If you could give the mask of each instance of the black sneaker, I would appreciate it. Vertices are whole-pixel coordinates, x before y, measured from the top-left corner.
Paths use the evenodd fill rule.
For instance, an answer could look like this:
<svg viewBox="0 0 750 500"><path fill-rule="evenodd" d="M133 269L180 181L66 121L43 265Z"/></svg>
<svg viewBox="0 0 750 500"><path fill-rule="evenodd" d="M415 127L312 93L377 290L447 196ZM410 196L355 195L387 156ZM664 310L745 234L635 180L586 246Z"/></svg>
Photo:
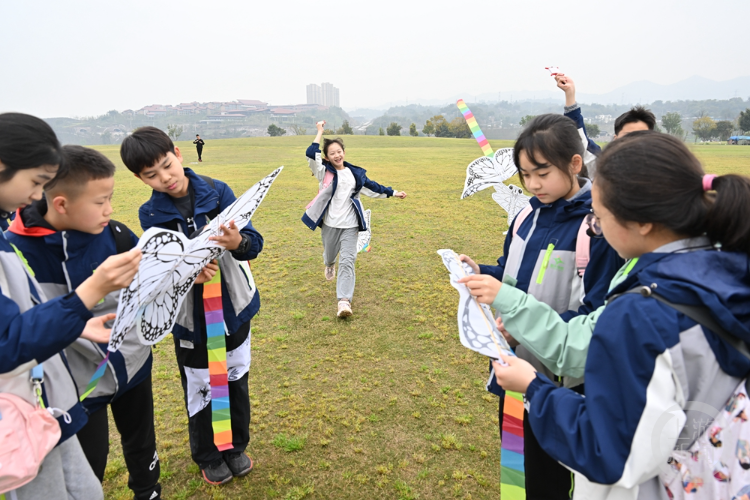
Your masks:
<svg viewBox="0 0 750 500"><path fill-rule="evenodd" d="M226 463L223 460L217 464L208 466L208 467L202 470L202 474L205 481L213 485L220 485L225 484L232 480L233 475Z"/></svg>
<svg viewBox="0 0 750 500"><path fill-rule="evenodd" d="M225 455L225 461L233 476L240 477L249 473L253 468L253 460L244 453L236 453Z"/></svg>

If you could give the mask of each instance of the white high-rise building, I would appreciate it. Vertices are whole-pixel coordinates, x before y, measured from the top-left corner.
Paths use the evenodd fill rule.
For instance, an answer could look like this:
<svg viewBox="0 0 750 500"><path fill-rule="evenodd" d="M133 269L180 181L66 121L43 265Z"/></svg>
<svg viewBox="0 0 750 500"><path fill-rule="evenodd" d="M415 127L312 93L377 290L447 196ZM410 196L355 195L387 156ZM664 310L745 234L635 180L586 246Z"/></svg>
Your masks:
<svg viewBox="0 0 750 500"><path fill-rule="evenodd" d="M325 82L320 85L314 84L307 84L307 104L318 104L328 106L333 106L340 107L339 94L339 89L335 87L330 83Z"/></svg>
<svg viewBox="0 0 750 500"><path fill-rule="evenodd" d="M323 104L323 99L322 90L320 86L316 84L308 84L307 87L307 104Z"/></svg>

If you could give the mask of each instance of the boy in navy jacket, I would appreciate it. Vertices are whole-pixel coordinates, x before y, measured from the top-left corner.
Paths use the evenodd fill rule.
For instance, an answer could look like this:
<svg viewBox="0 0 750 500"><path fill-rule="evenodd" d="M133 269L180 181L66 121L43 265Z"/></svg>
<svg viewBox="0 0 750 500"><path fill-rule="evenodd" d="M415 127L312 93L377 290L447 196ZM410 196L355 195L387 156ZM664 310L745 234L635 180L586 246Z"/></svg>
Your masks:
<svg viewBox="0 0 750 500"><path fill-rule="evenodd" d="M7 239L23 253L47 297L52 298L68 294L89 278L101 262L113 255L127 251L136 246L138 239L127 227L110 219L115 167L105 156L96 151L78 146L63 146L64 167L53 181L46 186L46 197L19 211L7 234ZM152 358L150 347L140 344L136 335L128 335L120 350L110 354L105 373L92 390L88 391L87 386L97 367L107 354L107 345L79 339L65 349L65 355L84 407L89 415L88 422L77 434L86 457L99 480L103 480L109 449L109 439L107 407L111 407L114 420L121 436L124 458L130 475L129 484L137 500L151 500L159 498L161 488L159 484L160 470L155 440L151 376ZM101 316L116 312L119 294L118 290L109 294L93 308L92 315Z"/></svg>
<svg viewBox="0 0 750 500"><path fill-rule="evenodd" d="M263 248L263 238L250 223L240 231L231 221L222 227L223 235L211 239L228 249L220 258L223 316L227 331L226 348L232 441L231 449L220 451L214 443L206 325L202 295L204 283L210 280L218 269L215 264L207 266L184 301L172 331L189 420L189 437L192 457L201 469L203 478L211 484L222 484L250 472L254 463L245 453L249 440L250 406L248 387L248 374L250 363L250 319L259 311L260 301L247 261L256 258ZM236 200L231 188L223 182L197 175L192 170L183 168L181 152L164 132L153 127L141 127L126 138L121 145L121 156L126 167L153 190L151 198L139 208L139 220L144 231L154 226L182 232L189 236L198 231Z"/></svg>

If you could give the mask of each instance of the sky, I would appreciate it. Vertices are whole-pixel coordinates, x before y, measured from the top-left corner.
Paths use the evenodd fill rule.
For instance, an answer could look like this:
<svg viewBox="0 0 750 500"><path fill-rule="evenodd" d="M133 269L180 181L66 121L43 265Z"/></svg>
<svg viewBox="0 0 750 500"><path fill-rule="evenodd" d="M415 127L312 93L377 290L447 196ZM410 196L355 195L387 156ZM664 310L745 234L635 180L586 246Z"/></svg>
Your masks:
<svg viewBox="0 0 750 500"><path fill-rule="evenodd" d="M709 5L698 0L550 1L470 1L352 0L251 2L235 0L125 1L43 0L34 2L6 1L3 6L3 26L0 30L0 111L19 111L46 117L101 115L111 109L135 109L151 104L258 99L275 105L305 103L307 83L331 82L339 88L342 108L379 107L390 102L520 90L548 90L555 87L544 66L556 65L575 79L579 92L604 93L631 82L645 80L668 85L696 74L719 81L750 75L748 59L733 48L746 46L746 21L750 15L750 2L718 0Z"/></svg>

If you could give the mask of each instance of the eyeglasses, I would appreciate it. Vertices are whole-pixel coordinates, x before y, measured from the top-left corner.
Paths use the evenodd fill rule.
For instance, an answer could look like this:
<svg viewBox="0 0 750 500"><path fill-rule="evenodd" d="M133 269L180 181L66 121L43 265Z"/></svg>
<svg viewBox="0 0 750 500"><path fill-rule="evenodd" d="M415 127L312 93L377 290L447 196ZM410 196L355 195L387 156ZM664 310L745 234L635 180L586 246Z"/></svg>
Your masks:
<svg viewBox="0 0 750 500"><path fill-rule="evenodd" d="M592 235L597 237L601 237L603 233L601 228L600 221L598 216L592 212L592 213L587 214L585 220L587 224Z"/></svg>

